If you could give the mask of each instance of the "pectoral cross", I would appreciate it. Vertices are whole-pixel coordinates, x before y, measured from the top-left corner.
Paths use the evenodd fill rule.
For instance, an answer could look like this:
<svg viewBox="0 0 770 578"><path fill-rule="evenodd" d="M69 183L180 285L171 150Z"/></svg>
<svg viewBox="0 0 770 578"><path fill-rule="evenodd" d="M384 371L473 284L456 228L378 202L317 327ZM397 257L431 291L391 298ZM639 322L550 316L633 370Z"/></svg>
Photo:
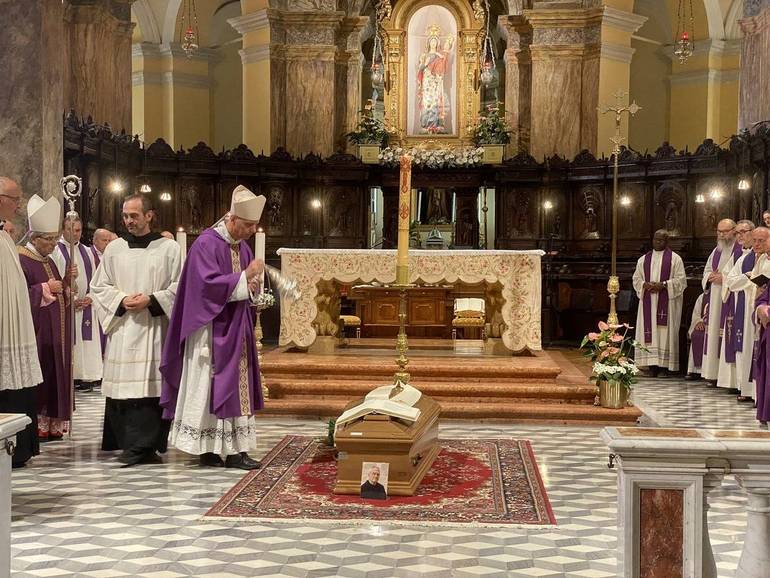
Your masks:
<svg viewBox="0 0 770 578"><path fill-rule="evenodd" d="M633 116L642 109L634 100L630 105L623 105L625 98L628 94L619 88L614 95L616 101L616 105L601 105L598 109L602 114L606 114L612 111L615 115L615 124L616 128L615 135L610 140L614 143L613 153L617 156L620 152L620 145L625 141L625 137L621 136L621 121L623 113L628 113Z"/></svg>

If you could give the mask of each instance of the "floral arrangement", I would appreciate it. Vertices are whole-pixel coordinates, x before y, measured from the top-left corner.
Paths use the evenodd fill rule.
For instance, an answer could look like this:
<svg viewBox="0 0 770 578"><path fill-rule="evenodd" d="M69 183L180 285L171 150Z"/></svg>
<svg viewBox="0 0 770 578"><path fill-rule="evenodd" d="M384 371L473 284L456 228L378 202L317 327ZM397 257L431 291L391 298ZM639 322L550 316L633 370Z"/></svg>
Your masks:
<svg viewBox="0 0 770 578"><path fill-rule="evenodd" d="M360 113L360 119L354 131L349 132L345 136L353 143L359 145L370 145L387 146L390 136L388 131L382 121L374 117L371 102L371 100Z"/></svg>
<svg viewBox="0 0 770 578"><path fill-rule="evenodd" d="M261 293L257 295L255 299L254 304L257 309L261 311L267 309L271 307L275 304L275 297L271 289L267 286Z"/></svg>
<svg viewBox="0 0 770 578"><path fill-rule="evenodd" d="M492 105L488 105L486 113L478 117L476 125L471 130L475 145L492 144L497 144L502 145L510 143L511 139L511 129L507 124L501 114L499 103Z"/></svg>
<svg viewBox="0 0 770 578"><path fill-rule="evenodd" d="M428 149L417 147L406 148L398 147L389 147L382 150L379 154L380 164L387 166L397 166L402 156L406 154L411 157L413 165L431 169L474 166L480 165L483 157L483 148L477 147L471 147L459 148L453 147L442 149Z"/></svg>
<svg viewBox="0 0 770 578"><path fill-rule="evenodd" d="M634 382L639 371L634 362L629 356L632 348L644 348L628 335L629 330L634 329L627 324L613 325L600 321L598 325L599 332L592 332L585 336L579 348L585 350L584 356L594 361L592 380L602 380L619 383L629 390Z"/></svg>

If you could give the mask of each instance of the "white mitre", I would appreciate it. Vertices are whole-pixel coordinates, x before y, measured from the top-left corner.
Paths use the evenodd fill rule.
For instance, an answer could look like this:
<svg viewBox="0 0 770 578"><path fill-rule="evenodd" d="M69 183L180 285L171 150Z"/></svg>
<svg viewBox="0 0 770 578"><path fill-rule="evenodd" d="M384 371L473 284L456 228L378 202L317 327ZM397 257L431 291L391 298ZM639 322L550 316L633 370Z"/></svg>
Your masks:
<svg viewBox="0 0 770 578"><path fill-rule="evenodd" d="M233 191L231 203L230 214L245 220L255 222L259 221L264 207L266 203L266 197L256 195L251 191L242 185L238 185Z"/></svg>
<svg viewBox="0 0 770 578"><path fill-rule="evenodd" d="M31 232L48 234L53 233L58 233L60 229L61 217L61 205L57 198L51 197L45 201L35 193L30 199L27 206L29 229Z"/></svg>

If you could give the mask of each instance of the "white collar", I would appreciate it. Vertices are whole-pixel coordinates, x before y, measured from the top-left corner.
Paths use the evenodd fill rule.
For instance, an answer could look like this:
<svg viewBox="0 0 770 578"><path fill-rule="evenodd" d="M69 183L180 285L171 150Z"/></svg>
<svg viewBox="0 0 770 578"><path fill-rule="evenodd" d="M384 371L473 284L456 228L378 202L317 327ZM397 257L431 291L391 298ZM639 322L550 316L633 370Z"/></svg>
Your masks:
<svg viewBox="0 0 770 578"><path fill-rule="evenodd" d="M232 237L227 229L224 221L221 222L214 227L215 232L216 232L229 244L235 244L236 242Z"/></svg>

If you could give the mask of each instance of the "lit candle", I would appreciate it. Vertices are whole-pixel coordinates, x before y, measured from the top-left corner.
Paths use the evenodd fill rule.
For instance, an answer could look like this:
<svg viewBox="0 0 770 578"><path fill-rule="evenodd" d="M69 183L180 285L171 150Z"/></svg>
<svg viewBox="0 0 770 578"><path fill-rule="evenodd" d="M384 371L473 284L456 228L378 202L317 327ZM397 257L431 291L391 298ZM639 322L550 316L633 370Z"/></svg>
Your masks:
<svg viewBox="0 0 770 578"><path fill-rule="evenodd" d="M265 261L265 256L266 236L262 228L259 228L255 234L255 258L260 260ZM263 282L264 280L264 272L263 274Z"/></svg>
<svg viewBox="0 0 770 578"><path fill-rule="evenodd" d="M181 258L183 264L186 258L187 248L187 236L185 231L183 227L178 227L176 235L176 242L180 245L181 253Z"/></svg>
<svg viewBox="0 0 770 578"><path fill-rule="evenodd" d="M398 225L397 257L396 270L396 284L401 285L409 284L408 256L409 240L409 226L411 194L411 165L412 159L407 155L403 155L400 160L399 220Z"/></svg>
<svg viewBox="0 0 770 578"><path fill-rule="evenodd" d="M456 192L452 192L452 223L456 223Z"/></svg>

